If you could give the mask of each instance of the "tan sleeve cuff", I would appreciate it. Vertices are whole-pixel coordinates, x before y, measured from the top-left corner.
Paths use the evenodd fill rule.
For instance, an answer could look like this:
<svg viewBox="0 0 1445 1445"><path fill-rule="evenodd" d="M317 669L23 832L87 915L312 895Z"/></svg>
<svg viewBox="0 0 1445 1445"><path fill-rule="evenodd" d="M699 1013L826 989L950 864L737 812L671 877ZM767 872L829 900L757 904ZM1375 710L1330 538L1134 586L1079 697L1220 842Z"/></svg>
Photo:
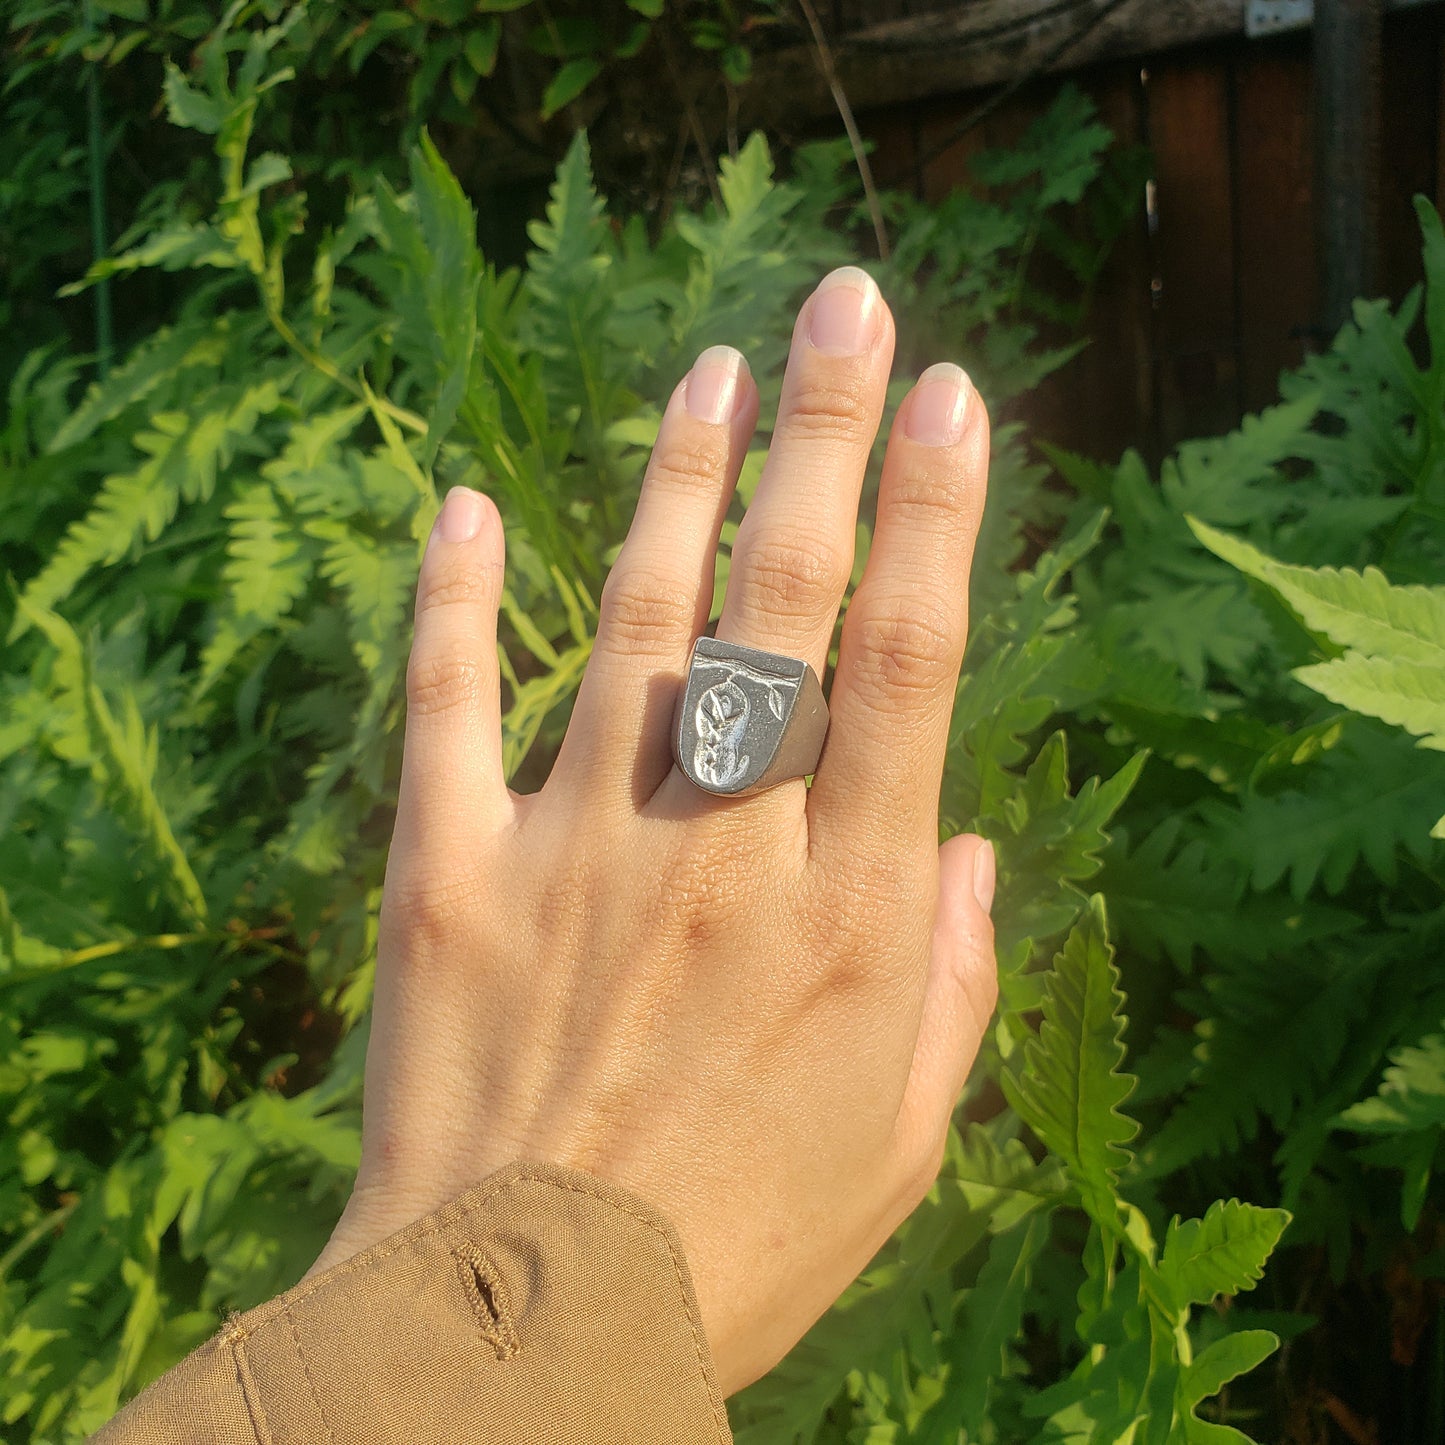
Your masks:
<svg viewBox="0 0 1445 1445"><path fill-rule="evenodd" d="M634 1194L591 1175L553 1165L513 1164L394 1236L241 1316L141 1395L94 1438L95 1445L460 1445L464 1442L644 1442L648 1445L727 1445L731 1438L679 1239L667 1219Z"/></svg>

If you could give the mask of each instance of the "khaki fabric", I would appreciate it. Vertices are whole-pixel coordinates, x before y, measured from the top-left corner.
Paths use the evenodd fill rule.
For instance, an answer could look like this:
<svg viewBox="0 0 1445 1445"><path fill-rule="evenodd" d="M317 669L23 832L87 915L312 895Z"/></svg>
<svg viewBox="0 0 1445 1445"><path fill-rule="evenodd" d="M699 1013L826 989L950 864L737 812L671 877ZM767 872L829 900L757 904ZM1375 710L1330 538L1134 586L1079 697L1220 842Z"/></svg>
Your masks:
<svg viewBox="0 0 1445 1445"><path fill-rule="evenodd" d="M658 1210L616 1185L574 1169L516 1163L387 1240L229 1322L219 1334L140 1394L92 1439L92 1445L522 1445L644 1442L650 1445L729 1445L731 1437L678 1236Z"/></svg>

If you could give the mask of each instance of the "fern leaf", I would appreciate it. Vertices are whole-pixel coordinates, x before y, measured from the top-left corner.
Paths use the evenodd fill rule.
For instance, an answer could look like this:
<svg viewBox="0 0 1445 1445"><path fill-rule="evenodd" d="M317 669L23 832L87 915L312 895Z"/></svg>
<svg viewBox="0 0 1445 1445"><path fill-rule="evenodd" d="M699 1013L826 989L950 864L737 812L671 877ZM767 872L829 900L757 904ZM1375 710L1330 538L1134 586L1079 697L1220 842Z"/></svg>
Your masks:
<svg viewBox="0 0 1445 1445"><path fill-rule="evenodd" d="M1341 706L1402 728L1419 738L1422 747L1445 752L1445 648L1434 663L1395 657L1373 657L1352 651L1337 659L1295 669L1294 677ZM1445 600L1445 589L1439 590Z"/></svg>
<svg viewBox="0 0 1445 1445"><path fill-rule="evenodd" d="M240 489L224 513L232 525L221 579L225 591L223 607L202 655L194 696L203 696L247 643L280 620L304 592L316 566L316 550L305 535L284 517L274 490L268 482L256 482Z"/></svg>
<svg viewBox="0 0 1445 1445"><path fill-rule="evenodd" d="M1161 824L1136 847L1130 849L1117 833L1098 883L1122 936L1129 937L1131 953L1150 958L1166 957L1182 972L1192 972L1198 959L1264 964L1271 956L1285 956L1320 939L1341 937L1362 927L1364 920L1355 913L1311 900L1290 904L1276 894L1261 896L1247 892L1244 869L1203 837L1185 835L1185 820L1176 814Z"/></svg>
<svg viewBox="0 0 1445 1445"><path fill-rule="evenodd" d="M546 212L546 220L532 223L527 230L535 249L528 264L527 286L534 303L527 317L545 354L578 365L578 345L598 340L585 329L587 319L604 309L598 287L612 265L604 220L604 205L594 186L586 135L578 132L557 171Z"/></svg>
<svg viewBox="0 0 1445 1445"><path fill-rule="evenodd" d="M1215 1341L1197 1356L1184 1371L1179 1386L1179 1404L1184 1413L1184 1434L1188 1445L1225 1445L1234 1442L1250 1445L1249 1438L1233 1428L1199 1420L1193 1411L1202 1401L1217 1394L1229 1382L1254 1369L1278 1349L1280 1338L1269 1329L1237 1330Z"/></svg>
<svg viewBox="0 0 1445 1445"><path fill-rule="evenodd" d="M748 352L759 376L781 361L782 331L759 324L766 316L784 311L799 288L844 255L805 251L779 243L786 234L787 218L798 205L802 194L796 187L774 183L772 161L764 135L753 133L734 158L724 158L718 171L721 207L703 216L677 215L677 233L691 250L682 303L672 315L673 341L678 352L688 357L709 344L725 341Z"/></svg>
<svg viewBox="0 0 1445 1445"><path fill-rule="evenodd" d="M1252 888L1262 893L1287 876L1293 897L1302 901L1318 883L1332 896L1341 893L1362 860L1382 882L1395 883L1403 857L1425 863L1434 851L1428 836L1445 794L1445 759L1432 752L1422 753L1402 736L1351 718L1337 745L1294 771L1288 788L1275 793L1249 792L1235 802L1210 801L1201 809L1209 825L1207 839L1220 857L1235 859L1248 870Z"/></svg>
<svg viewBox="0 0 1445 1445"><path fill-rule="evenodd" d="M212 337L216 322L210 316L175 327L162 327L136 346L124 363L114 368L104 381L94 381L79 404L49 440L46 450L54 454L86 440L103 424L162 389L174 385L177 373L185 369L195 350L205 347Z"/></svg>
<svg viewBox="0 0 1445 1445"><path fill-rule="evenodd" d="M1317 569L1280 563L1242 540L1217 530L1191 517L1186 519L1200 541L1223 560L1269 587L1298 615L1306 627L1329 638L1338 645L1369 654L1409 660L1445 669L1445 588L1420 586L1392 586L1381 571L1370 566L1362 572L1326 567Z"/></svg>
<svg viewBox="0 0 1445 1445"><path fill-rule="evenodd" d="M982 1438L993 1381L1007 1374L1009 1347L1020 1332L1033 1262L1047 1241L1049 1232L1047 1218L1036 1213L1020 1226L991 1238L988 1254L976 1282L963 1301L948 1344L949 1368L944 1394L916 1437L919 1445L955 1445L961 1428L970 1440Z"/></svg>
<svg viewBox="0 0 1445 1445"><path fill-rule="evenodd" d="M426 133L410 158L411 196L408 204L382 186L378 194L378 214L386 241L399 263L392 298L401 320L399 340L404 351L423 360L431 375L434 392L423 450L423 466L430 468L457 415L468 388L477 340L477 309L483 266L476 242L475 215L462 190Z"/></svg>
<svg viewBox="0 0 1445 1445"><path fill-rule="evenodd" d="M1332 1125L1377 1137L1377 1141L1354 1151L1361 1163L1402 1171L1401 1218L1405 1230L1413 1234L1426 1202L1445 1125L1445 1036L1435 1034L1390 1053L1392 1061L1375 1096L1357 1102L1337 1116Z"/></svg>
<svg viewBox="0 0 1445 1445"><path fill-rule="evenodd" d="M126 808L129 817L166 870L172 892L191 920L204 923L208 913L205 897L156 791L155 781L159 765L157 732L146 728L132 692L122 692L122 716L118 722L94 678L89 653L68 623L55 613L35 607L22 596L18 605L28 622L42 631L57 652L57 676L63 706L88 736L88 762Z"/></svg>
<svg viewBox="0 0 1445 1445"><path fill-rule="evenodd" d="M591 640L558 654L555 667L550 671L531 678L514 692L512 704L502 719L504 772L510 780L525 758L548 715L576 689L580 682L592 649Z"/></svg>
<svg viewBox="0 0 1445 1445"><path fill-rule="evenodd" d="M1302 1102L1314 1099L1339 1065L1359 1019L1371 1009L1376 977L1384 962L1348 945L1343 960L1316 948L1305 953L1293 948L1274 955L1263 965L1241 958L1236 968L1220 968L1205 977L1205 998L1192 1005L1203 1017L1195 1030L1194 1060L1183 1097L1142 1151L1141 1167L1151 1176L1172 1173L1190 1161L1234 1150L1257 1133L1262 1118L1287 1132Z"/></svg>
<svg viewBox="0 0 1445 1445"><path fill-rule="evenodd" d="M1377 1094L1352 1106L1341 1114L1338 1121L1343 1126L1363 1133L1387 1135L1423 1129L1437 1130L1445 1126L1445 1035L1433 1034L1413 1045L1394 1050Z"/></svg>
<svg viewBox="0 0 1445 1445"><path fill-rule="evenodd" d="M1232 1199L1215 1201L1202 1218L1181 1222L1176 1215L1168 1227L1158 1272L1172 1292L1179 1309L1193 1304L1208 1305L1219 1295L1231 1296L1253 1288L1262 1276L1264 1264L1291 1219L1285 1210L1261 1208Z"/></svg>
<svg viewBox="0 0 1445 1445"><path fill-rule="evenodd" d="M1072 932L1047 979L1040 1030L1022 1050L1022 1064L1005 1071L1001 1079L1009 1101L1044 1145L1065 1164L1089 1214L1103 1226L1115 1228L1118 1220L1117 1173L1132 1157L1127 1147L1139 1126L1120 1110L1135 1086L1135 1079L1119 1071L1123 1060L1123 1001L1108 939L1103 900L1096 895Z"/></svg>
<svg viewBox="0 0 1445 1445"><path fill-rule="evenodd" d="M1099 872L1099 854L1109 839L1105 828L1136 782L1147 758L1143 753L1133 756L1109 780L1087 779L1074 795L1070 791L1065 735L1057 733L1047 740L1023 779L995 807L979 815L983 831L996 840L1007 865L999 940L1007 950L1024 938L1047 940L1071 926L1085 903L1078 884Z"/></svg>
<svg viewBox="0 0 1445 1445"><path fill-rule="evenodd" d="M243 389L219 388L208 400L211 407L194 413L166 412L151 416L151 428L136 435L135 445L148 458L134 471L105 478L98 500L87 515L71 527L49 563L25 588L24 596L31 609L44 612L69 595L92 569L117 563L142 542L155 541L174 518L183 500L196 501L210 497L219 470L228 464L237 445L250 440L259 417L279 408L282 399L275 381L268 380ZM11 639L25 628L23 617L17 616Z"/></svg>
<svg viewBox="0 0 1445 1445"><path fill-rule="evenodd" d="M321 574L339 588L345 600L356 659L375 688L388 689L397 675L404 652L403 626L409 599L414 588L416 568L414 555L409 547L383 542L341 523L316 521L308 524L308 532L326 542L319 566Z"/></svg>

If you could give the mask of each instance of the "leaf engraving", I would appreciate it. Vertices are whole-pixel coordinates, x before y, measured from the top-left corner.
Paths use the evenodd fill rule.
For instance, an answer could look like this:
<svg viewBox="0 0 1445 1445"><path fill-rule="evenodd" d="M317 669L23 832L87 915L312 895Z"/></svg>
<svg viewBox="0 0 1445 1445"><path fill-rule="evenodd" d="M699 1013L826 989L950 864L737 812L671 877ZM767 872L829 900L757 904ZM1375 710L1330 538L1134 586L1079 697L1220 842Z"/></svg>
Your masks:
<svg viewBox="0 0 1445 1445"><path fill-rule="evenodd" d="M694 754L694 769L700 779L713 787L726 788L736 782L746 771L751 757L739 752L745 736L750 713L748 697L735 682L728 680L714 685L700 696L695 712L697 742Z"/></svg>

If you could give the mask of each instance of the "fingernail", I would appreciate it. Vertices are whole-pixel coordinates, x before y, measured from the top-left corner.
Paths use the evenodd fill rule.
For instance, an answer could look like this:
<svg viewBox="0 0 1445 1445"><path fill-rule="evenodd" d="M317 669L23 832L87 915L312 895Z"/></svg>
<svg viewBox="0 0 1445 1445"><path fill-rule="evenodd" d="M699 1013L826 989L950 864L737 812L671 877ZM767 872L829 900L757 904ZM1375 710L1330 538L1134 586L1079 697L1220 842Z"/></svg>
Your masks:
<svg viewBox="0 0 1445 1445"><path fill-rule="evenodd" d="M686 380L685 403L687 412L696 419L715 424L720 424L732 419L740 391L740 379L749 373L745 358L733 348L721 345L708 348L700 354Z"/></svg>
<svg viewBox="0 0 1445 1445"><path fill-rule="evenodd" d="M876 334L879 297L877 286L869 275L858 267L846 266L834 270L824 277L813 295L808 328L809 340L816 349L833 355L851 355L863 351Z"/></svg>
<svg viewBox="0 0 1445 1445"><path fill-rule="evenodd" d="M905 430L910 439L925 445L938 446L956 444L962 436L972 386L964 370L951 363L939 363L930 367L922 373L908 403Z"/></svg>
<svg viewBox="0 0 1445 1445"><path fill-rule="evenodd" d="M481 528L485 504L480 494L465 487L454 487L447 494L437 520L436 527L439 538L448 543L464 543L476 537Z"/></svg>
<svg viewBox="0 0 1445 1445"><path fill-rule="evenodd" d="M991 910L996 884L996 860L993 846L985 840L976 853L973 871L973 889L976 899L986 913Z"/></svg>

